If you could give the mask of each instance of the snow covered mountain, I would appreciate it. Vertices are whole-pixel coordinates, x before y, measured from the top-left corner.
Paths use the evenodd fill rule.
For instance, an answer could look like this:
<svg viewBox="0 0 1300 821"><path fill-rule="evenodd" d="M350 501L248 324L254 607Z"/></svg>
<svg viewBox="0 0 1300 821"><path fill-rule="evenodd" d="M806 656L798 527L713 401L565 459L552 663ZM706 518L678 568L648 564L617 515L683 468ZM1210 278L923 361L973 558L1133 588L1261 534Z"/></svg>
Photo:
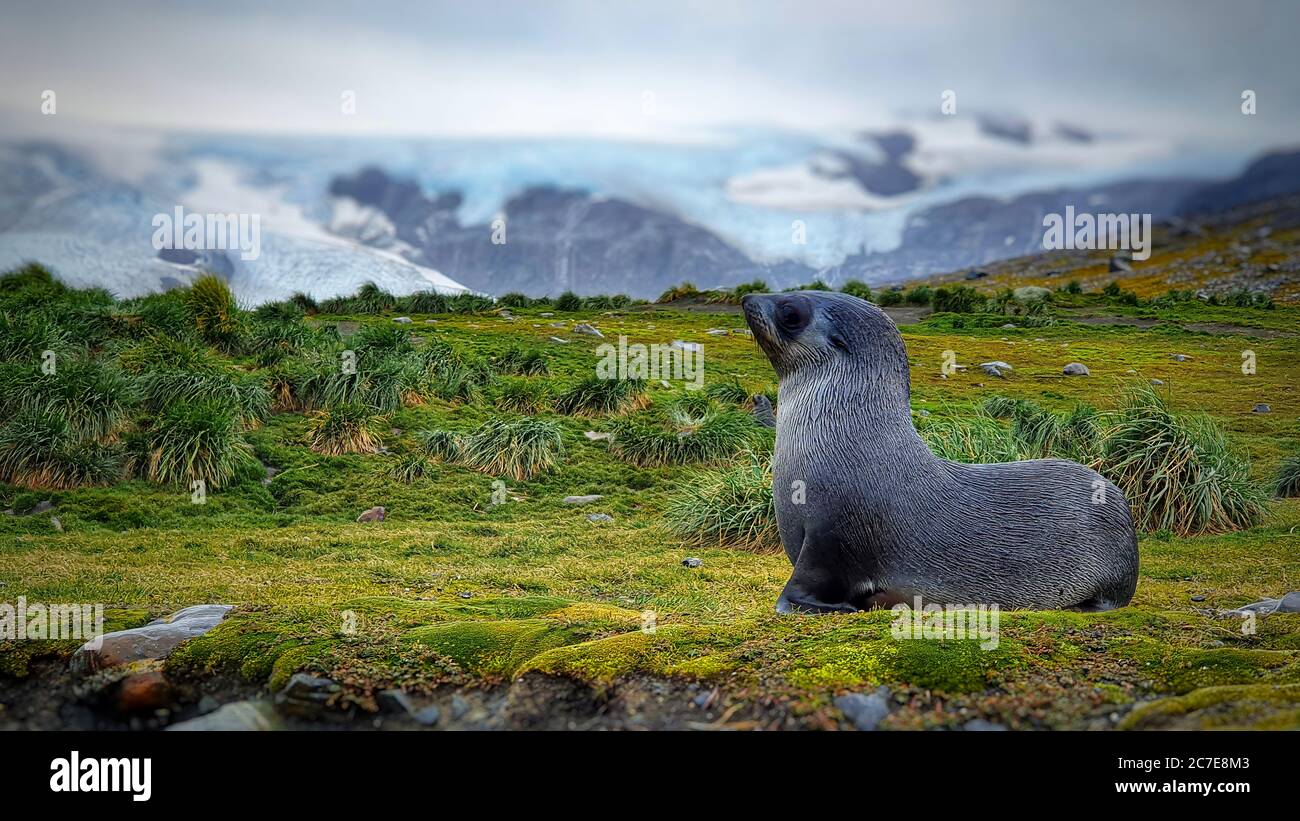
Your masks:
<svg viewBox="0 0 1300 821"><path fill-rule="evenodd" d="M1235 174L1248 159L1240 154L1195 152L1168 143L987 114L972 118L915 118L837 135L738 130L659 144L575 139L493 140L253 137L102 133L0 142L0 270L30 259L44 262L72 285L102 285L124 296L169 287L206 268L228 278L240 299L252 304L303 291L319 297L351 292L367 280L397 294L420 290L590 294L622 292L649 298L686 279L702 287L727 286L759 277L780 288L812 279L894 281L988 262L1040 249L1042 215L1066 207L1172 215L1203 182ZM257 215L261 253L251 260L237 250L156 248L154 219L179 207L190 213Z"/></svg>

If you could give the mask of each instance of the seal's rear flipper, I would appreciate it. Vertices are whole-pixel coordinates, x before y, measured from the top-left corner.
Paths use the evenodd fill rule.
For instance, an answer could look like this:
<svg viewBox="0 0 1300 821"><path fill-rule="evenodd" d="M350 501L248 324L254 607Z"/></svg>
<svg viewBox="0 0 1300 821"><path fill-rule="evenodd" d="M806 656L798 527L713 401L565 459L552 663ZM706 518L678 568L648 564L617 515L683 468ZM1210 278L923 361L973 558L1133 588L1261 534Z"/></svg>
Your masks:
<svg viewBox="0 0 1300 821"><path fill-rule="evenodd" d="M858 612L862 608L848 601L844 587L840 580L818 566L815 560L815 550L806 545L800 552L792 575L778 599L776 609L778 613L804 612L815 613L844 612Z"/></svg>

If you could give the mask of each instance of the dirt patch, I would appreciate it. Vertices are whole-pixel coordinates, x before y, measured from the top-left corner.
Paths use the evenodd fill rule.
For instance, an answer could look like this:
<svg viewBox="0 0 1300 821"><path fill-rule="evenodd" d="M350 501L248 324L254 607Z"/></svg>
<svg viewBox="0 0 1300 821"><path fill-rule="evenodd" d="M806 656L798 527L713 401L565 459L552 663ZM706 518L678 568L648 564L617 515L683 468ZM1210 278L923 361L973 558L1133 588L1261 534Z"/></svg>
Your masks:
<svg viewBox="0 0 1300 821"><path fill-rule="evenodd" d="M889 306L881 309L898 325L910 325L919 322L934 312L930 306Z"/></svg>
<svg viewBox="0 0 1300 821"><path fill-rule="evenodd" d="M1101 326L1125 326L1143 328L1149 328L1161 323L1159 319L1112 315L1095 315L1093 316L1068 316L1069 321L1090 325Z"/></svg>
<svg viewBox="0 0 1300 821"><path fill-rule="evenodd" d="M1200 322L1187 324L1182 327L1187 331L1224 335L1242 335L1268 339L1296 337L1295 333L1269 329L1249 327L1225 323Z"/></svg>

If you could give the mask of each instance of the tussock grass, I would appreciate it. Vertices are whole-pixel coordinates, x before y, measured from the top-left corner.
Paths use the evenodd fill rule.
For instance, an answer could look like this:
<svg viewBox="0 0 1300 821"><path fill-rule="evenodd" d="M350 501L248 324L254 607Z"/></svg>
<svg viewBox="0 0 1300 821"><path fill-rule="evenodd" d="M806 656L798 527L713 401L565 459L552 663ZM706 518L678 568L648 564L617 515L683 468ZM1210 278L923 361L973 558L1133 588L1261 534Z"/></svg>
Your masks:
<svg viewBox="0 0 1300 821"><path fill-rule="evenodd" d="M568 415L581 416L620 415L645 408L649 403L645 380L625 379L603 379L591 376L575 384L561 393L556 399L555 405L557 412Z"/></svg>
<svg viewBox="0 0 1300 821"><path fill-rule="evenodd" d="M743 451L756 448L765 442L770 446L771 431L756 423L750 415L739 410L714 406L706 396L689 395L670 405L665 418L631 417L618 421L609 448L611 453L627 462L642 467L693 464L715 464L732 458Z"/></svg>
<svg viewBox="0 0 1300 821"><path fill-rule="evenodd" d="M239 307L227 283L218 276L207 274L197 278L185 294L185 303L192 315L196 331L203 340L224 353L233 354L242 351L245 346L246 329Z"/></svg>
<svg viewBox="0 0 1300 821"><path fill-rule="evenodd" d="M496 367L500 373L526 376L545 375L550 373L549 359L541 350L534 348L525 348L517 345L509 347L496 361Z"/></svg>
<svg viewBox="0 0 1300 821"><path fill-rule="evenodd" d="M1010 430L990 417L976 416L969 419L930 419L918 427L918 431L932 451L941 458L956 462L975 464L999 463L1019 460L1021 456L1018 445Z"/></svg>
<svg viewBox="0 0 1300 821"><path fill-rule="evenodd" d="M495 384L494 405L504 411L529 415L540 413L548 409L551 403L550 391L545 383L537 380L518 377L504 377Z"/></svg>
<svg viewBox="0 0 1300 821"><path fill-rule="evenodd" d="M63 360L54 374L45 374L37 369L30 371L28 377L9 386L12 393L0 400L0 408L13 400L23 407L55 413L66 421L70 435L78 440L87 439L110 442L131 424L131 414L138 399L137 388L132 379L117 368L98 361L78 358Z"/></svg>
<svg viewBox="0 0 1300 821"><path fill-rule="evenodd" d="M377 450L379 441L373 430L377 417L369 408L354 404L340 404L311 414L308 435L308 443L311 450L324 455L333 456L362 453L372 453Z"/></svg>
<svg viewBox="0 0 1300 821"><path fill-rule="evenodd" d="M686 543L699 546L714 546L734 548L766 553L779 551L781 546L774 508L771 467L768 459L750 452L740 465L720 471L700 471L688 479L684 489L669 502L665 515L665 521L669 529Z"/></svg>
<svg viewBox="0 0 1300 821"><path fill-rule="evenodd" d="M387 476L406 484L411 484L432 474L432 466L427 456L417 453L400 455L390 465L387 470Z"/></svg>
<svg viewBox="0 0 1300 821"><path fill-rule="evenodd" d="M1125 493L1139 528L1150 531L1167 531L1179 535L1220 533L1254 526L1265 511L1266 491L1250 477L1249 462L1229 443L1223 431L1207 417L1199 415L1177 415L1169 411L1163 399L1148 384L1130 388L1105 440L1101 471Z"/></svg>
<svg viewBox="0 0 1300 821"><path fill-rule="evenodd" d="M150 480L164 484L187 484L194 480L204 480L210 488L218 488L258 476L261 472L261 467L251 448L239 434L240 423L238 415L231 407L219 401L208 400L191 403L180 402L171 404L156 420L148 435L148 457L141 470Z"/></svg>
<svg viewBox="0 0 1300 821"><path fill-rule="evenodd" d="M1293 456L1284 460L1279 468L1275 481L1275 495L1280 498L1300 496L1300 456Z"/></svg>
<svg viewBox="0 0 1300 821"><path fill-rule="evenodd" d="M561 429L556 421L523 416L516 420L492 420L459 441L458 463L493 476L503 476L521 482L550 471L559 464L565 453Z"/></svg>
<svg viewBox="0 0 1300 821"><path fill-rule="evenodd" d="M110 484L120 478L122 471L122 459L119 451L92 441L79 441L71 432L66 420L60 413L37 409L28 409L20 412L0 429L0 480L31 489L49 489L62 490L82 486Z"/></svg>
<svg viewBox="0 0 1300 821"><path fill-rule="evenodd" d="M704 392L711 398L720 402L741 405L749 400L750 394L746 388L739 382L735 380L712 382L706 387Z"/></svg>
<svg viewBox="0 0 1300 821"><path fill-rule="evenodd" d="M460 438L455 434L446 430L436 429L417 433L416 437L425 453L431 458L447 462L456 462L460 456L461 446Z"/></svg>

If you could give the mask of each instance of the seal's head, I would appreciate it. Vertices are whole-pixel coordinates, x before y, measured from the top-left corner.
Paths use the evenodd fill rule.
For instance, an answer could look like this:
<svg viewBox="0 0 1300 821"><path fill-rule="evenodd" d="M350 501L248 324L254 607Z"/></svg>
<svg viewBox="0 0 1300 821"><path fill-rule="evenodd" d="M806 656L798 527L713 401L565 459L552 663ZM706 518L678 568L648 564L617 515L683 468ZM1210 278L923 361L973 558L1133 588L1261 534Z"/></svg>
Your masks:
<svg viewBox="0 0 1300 821"><path fill-rule="evenodd" d="M820 291L795 291L777 294L749 294L742 299L742 306L749 328L781 378L804 370L817 369L847 361L853 362L856 370L894 370L900 360L905 367L906 359L900 336L892 321L880 309L861 299L843 293Z"/></svg>

